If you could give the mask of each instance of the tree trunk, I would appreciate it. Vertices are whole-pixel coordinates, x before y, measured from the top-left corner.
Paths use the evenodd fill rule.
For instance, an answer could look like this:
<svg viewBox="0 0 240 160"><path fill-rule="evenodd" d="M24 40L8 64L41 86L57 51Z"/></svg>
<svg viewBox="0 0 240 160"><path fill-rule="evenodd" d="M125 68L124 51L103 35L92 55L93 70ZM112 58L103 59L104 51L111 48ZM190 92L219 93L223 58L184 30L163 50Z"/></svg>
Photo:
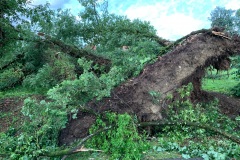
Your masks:
<svg viewBox="0 0 240 160"><path fill-rule="evenodd" d="M0 48L3 47L4 35L3 29L2 24L3 26L2 22L4 17L3 18L3 13L0 9ZM0 55L1 57L1 53Z"/></svg>

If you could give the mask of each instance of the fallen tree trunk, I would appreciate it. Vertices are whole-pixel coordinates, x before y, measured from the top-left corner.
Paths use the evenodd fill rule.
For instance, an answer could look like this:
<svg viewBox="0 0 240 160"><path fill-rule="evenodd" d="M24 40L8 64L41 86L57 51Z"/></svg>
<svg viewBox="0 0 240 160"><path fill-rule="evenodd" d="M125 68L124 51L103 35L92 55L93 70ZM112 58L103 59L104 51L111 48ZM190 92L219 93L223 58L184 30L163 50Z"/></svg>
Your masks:
<svg viewBox="0 0 240 160"><path fill-rule="evenodd" d="M98 56L87 50L80 48L77 47L72 45L66 44L60 40L55 39L50 36L42 34L45 35L39 39L29 39L20 37L12 39L13 40L23 41L30 42L40 43L44 43L48 45L53 48L57 46L58 47L59 47L61 51L73 57L77 58L81 58L85 57L87 60L91 60L96 64L102 65L105 66L110 67L112 61L104 57L100 56Z"/></svg>
<svg viewBox="0 0 240 160"><path fill-rule="evenodd" d="M205 68L209 66L217 67L217 69L228 69L230 62L228 57L232 55L240 53L240 39L238 36L230 37L218 30L201 30L192 33L179 41L177 46L173 46L172 51L159 58L158 61L145 67L141 74L138 77L130 79L125 83L119 86L113 90L110 98L106 98L99 102L90 102L88 105L89 108L93 109L98 113L108 110L120 113L125 113L125 112L136 115L140 121L154 121L163 119L162 111L167 106L166 95L175 93L176 89L191 82L193 83L194 89L193 94L195 98L201 98L202 94L201 87L201 80L205 73ZM84 119L85 116L90 117L87 113L84 117L80 110L78 115L78 119L72 120L69 123L66 129L62 130L60 137L60 143L69 143L75 139L79 138L88 132L85 128L89 128L94 120L87 124ZM159 96L154 97L151 93L155 93ZM83 123L84 128L80 127Z"/></svg>
<svg viewBox="0 0 240 160"><path fill-rule="evenodd" d="M95 63L101 65L110 67L111 62L110 60L103 57L97 56L90 52L86 50L82 49L80 49L75 46L68 45L59 40L47 38L45 41L47 43L51 43L60 47L62 52L66 53L73 57L77 58L81 58L85 57L87 60L91 60Z"/></svg>

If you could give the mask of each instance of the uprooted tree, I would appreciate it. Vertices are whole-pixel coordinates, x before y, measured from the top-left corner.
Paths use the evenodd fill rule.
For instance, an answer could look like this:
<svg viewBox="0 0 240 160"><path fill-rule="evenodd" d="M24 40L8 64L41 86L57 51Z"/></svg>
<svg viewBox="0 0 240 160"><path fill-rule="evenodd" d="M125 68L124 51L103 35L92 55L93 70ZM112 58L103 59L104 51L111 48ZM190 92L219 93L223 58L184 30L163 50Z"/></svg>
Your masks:
<svg viewBox="0 0 240 160"><path fill-rule="evenodd" d="M220 134L238 143L239 139L215 128L199 124L182 122L176 123L165 122L166 116L164 111L168 109L168 105L174 102L180 96L177 90L183 86L192 83L193 87L191 94L191 102L212 100L214 96L201 90L201 82L207 67L211 66L219 70L228 70L231 64L229 57L240 53L240 38L236 35L229 35L219 28L207 29L196 31L174 42L168 41L156 36L156 32L149 23L138 20L131 21L125 17L109 15L106 9L108 1L103 1L101 5L96 0L87 1L83 0L78 1L87 9L80 14L83 21L79 21L68 11L61 11L55 12L49 9L48 5L27 8L26 0L19 0L18 3L9 3L14 1L3 1L6 5L2 5L0 16L1 20L0 35L1 56L0 77L0 89L6 89L20 85L35 88L43 88L49 90L46 97L40 97L45 100L27 98L21 111L23 115L22 120L22 125L12 129L0 136L2 142L0 146L1 155L18 159L27 156L31 157L44 156L56 156L75 153L85 149L82 145L89 139L98 134L110 129L112 126L101 129L88 136L90 127L94 124L96 119L100 117L104 118L106 111L117 113L126 113L136 116L139 123L133 126L170 125L188 125L207 129ZM76 146L69 149L62 150L58 148L57 144L68 144L82 137L86 137ZM14 20L5 15L11 14L14 10L27 16L32 22L22 20L20 16L16 15ZM238 115L239 109L239 103L235 106L228 100L229 107L234 107L236 112L230 114ZM121 46L131 46L128 51L121 50ZM16 27L10 24L19 22ZM34 26L40 30L33 30ZM97 51L92 49L96 45ZM173 98L167 99L170 94ZM90 48L83 45L87 44Z"/></svg>
<svg viewBox="0 0 240 160"><path fill-rule="evenodd" d="M206 93L201 90L201 81L205 73L206 68L211 65L219 70L227 70L230 66L230 61L229 56L236 54L239 54L240 49L239 46L240 40L238 36L235 36L231 38L222 32L211 30L203 30L194 32L182 39L180 43L168 53L161 57L154 63L146 66L138 77L130 79L126 82L113 90L110 98L105 98L100 101L93 101L88 103L84 109L79 111L77 119L73 119L68 123L67 128L62 131L61 140L63 143L86 136L88 129L94 121L94 114L91 115L91 112L96 113L107 111L111 111L121 113L137 114L139 121L151 121L164 119L162 112L167 106L169 102L167 101L166 97L169 93L177 96L176 91L178 88L191 82L193 85L193 89L192 98L195 100L199 99L204 100ZM157 98L157 103L154 102L153 98ZM157 96L152 95L151 92L156 94ZM88 119L88 124L84 121Z"/></svg>

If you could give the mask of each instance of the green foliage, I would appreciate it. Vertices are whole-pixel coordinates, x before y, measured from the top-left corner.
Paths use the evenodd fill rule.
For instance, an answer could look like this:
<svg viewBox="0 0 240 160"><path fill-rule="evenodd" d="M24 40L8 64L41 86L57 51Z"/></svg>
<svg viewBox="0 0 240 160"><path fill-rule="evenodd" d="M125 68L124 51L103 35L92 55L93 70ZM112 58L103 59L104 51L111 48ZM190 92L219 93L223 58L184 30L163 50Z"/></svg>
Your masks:
<svg viewBox="0 0 240 160"><path fill-rule="evenodd" d="M35 72L45 64L46 59L46 55L48 55L47 51L47 46L43 43L29 43L24 49L25 54L24 55L24 59L25 63L24 68L26 71L30 73ZM33 46L35 48L32 50Z"/></svg>
<svg viewBox="0 0 240 160"><path fill-rule="evenodd" d="M28 98L24 101L24 105L22 109L23 119L23 124L18 128L9 130L7 133L0 133L0 152L8 155L10 159L34 159L38 157L42 154L46 152L54 151L57 147L58 139L58 134L60 129L64 128L67 121L67 115L66 108L62 108L54 103L43 101L37 102L36 100Z"/></svg>
<svg viewBox="0 0 240 160"><path fill-rule="evenodd" d="M215 159L216 160L222 160L229 159L233 158L238 159L240 158L239 156L240 148L239 146L231 142L217 139L203 138L199 139L199 141L193 140L188 140L187 144L183 144L176 141L178 140L173 141L168 139L168 137L163 137L159 138L159 144L154 147L159 151L157 152L174 151L181 153L183 158L187 159L193 157L201 157L205 160Z"/></svg>
<svg viewBox="0 0 240 160"><path fill-rule="evenodd" d="M85 9L79 13L81 20L76 19L76 17L71 14L69 10L62 10L54 11L49 8L49 4L28 7L27 3L29 2L23 0L13 1L7 1L3 0L6 5L1 6L4 12L0 17L4 25L1 25L0 32L4 31L2 39L4 39L4 45L1 45L0 49L5 58L10 52L14 57L6 59L7 58L2 59L2 54L0 57L0 62L4 62L5 64L12 63L17 55L24 57L16 61L22 64L22 69L24 72L24 78L27 77L24 84L33 88L42 87L47 88L63 81L64 77L60 78L62 74L62 68L58 69L56 68L60 66L53 66L49 61L49 50L56 51L62 50L64 48L59 48L46 41L46 37L51 37L51 39L57 39L72 46L75 45L80 48L84 45L95 45L99 48L96 54L106 57L110 57L113 62L113 70L119 70L121 75L122 75L118 81L121 82L126 78L134 76L140 73L140 71L144 64L155 57L160 50L159 45L153 40L156 40L156 30L151 26L149 22L143 22L139 20L134 20L132 21L125 17L112 14L109 14L107 10L108 1L97 1L93 0L89 1L79 1ZM124 45L131 46L131 54L124 53L119 49ZM57 77L51 77L50 73L56 70ZM41 38L37 35L40 32L46 36ZM6 37L10 37L11 41L7 41ZM10 24L17 24L16 28ZM68 70L72 70L72 63ZM69 80L69 76L65 76L66 80ZM48 65L54 68L56 69L51 69ZM26 17L29 21L25 21ZM50 75L49 79L46 75ZM34 73L36 75L29 75Z"/></svg>
<svg viewBox="0 0 240 160"><path fill-rule="evenodd" d="M49 90L48 94L52 99L56 100L59 104L70 105L81 107L78 105L83 105L87 102L94 98L100 99L105 96L109 96L110 95L110 91L112 84L111 85L111 80L106 78L105 76L97 77L94 73L90 71L92 62L87 60L83 58L84 59L79 59L79 64L83 67L84 71L79 77L80 78L70 81L71 80L66 80L64 81L59 85L50 90Z"/></svg>
<svg viewBox="0 0 240 160"><path fill-rule="evenodd" d="M239 83L240 79L240 56L237 56L233 58L233 67L237 69L238 70L234 72L235 77L234 77L237 82L238 80L238 84L231 88L232 94L235 96L240 97L240 81Z"/></svg>
<svg viewBox="0 0 240 160"><path fill-rule="evenodd" d="M149 23L138 20L132 21L125 17L108 14L107 7L107 1L87 0L79 0L85 9L79 14L81 20L77 20L69 11L60 10L53 12L48 5L32 7L28 11L24 0L12 1L3 0L7 5L0 5L0 9L4 9L4 18L0 15L1 20L0 31L5 30L4 34L17 41L10 42L6 37L1 37L0 46L2 45L0 59L6 64L11 63L17 55L23 54L24 58L19 61L20 67L10 67L5 70L0 70L0 87L5 85L12 86L19 79L26 76L23 84L29 88L46 90L54 86L48 93L49 102L26 99L22 110L23 116L23 125L17 129L12 128L6 133L0 133L0 153L7 153L11 159L37 159L38 156L46 151L53 151L57 149L57 139L59 131L64 128L67 121L67 115L72 114L75 119L78 109L84 109L86 103L94 99L99 100L110 95L112 89L127 79L139 74L145 65L155 59L157 55L168 52L156 42L156 31ZM174 150L180 152L185 159L191 156L200 156L206 159L217 158L221 159L232 157L239 158L239 146L234 143L224 140L207 132L203 129L196 129L184 126L180 127L165 127L159 139L159 144L154 148L157 152ZM148 147L146 141L137 132L135 121L128 114L120 115L107 113L105 117L98 118L95 125L91 129L92 133L109 125L113 128L91 140L88 145L103 150L111 155L113 159L140 159ZM235 129L239 122L232 121L218 111L216 101L208 104L192 104L189 98L192 89L191 85L178 90L180 98L169 107L169 119L173 121L185 121L206 124L221 128L229 132L238 133ZM75 77L75 70L76 64L61 51L57 58L55 53L61 49L36 36L36 31L44 33L54 39L58 39L65 43L81 47L85 44L97 45L97 50L93 53L111 59L111 68L108 73L96 74L92 70L102 70L99 66L84 58L79 59L78 63L83 72L79 77ZM232 32L238 30L236 18L233 23L233 11L217 8L212 14L212 26L225 27ZM156 104L161 94L155 91L149 91ZM131 46L127 52L120 49L123 45ZM24 21L23 15L29 18L30 22ZM9 25L17 22L17 28ZM239 10L234 17L239 19ZM6 10L5 6L10 6L10 11ZM171 94L167 98L172 99ZM8 55L12 55L8 60Z"/></svg>
<svg viewBox="0 0 240 160"><path fill-rule="evenodd" d="M116 65L114 69L119 71L118 72L117 74L123 76L121 77L124 81L127 78L132 78L130 77L136 76L140 73L145 65L146 64L152 60L154 56L150 54L148 55L139 55L129 52L122 52L122 51L117 54L118 55L113 55L113 61L115 61L115 65Z"/></svg>
<svg viewBox="0 0 240 160"><path fill-rule="evenodd" d="M128 55L125 51L120 53L125 56L122 62L120 59L114 59L119 56L112 53L114 60L113 66L109 72L98 76L92 72L92 68L96 69L99 66L94 66L92 61L88 61L83 58L78 60L79 65L83 69L83 73L77 78L73 80L65 80L59 85L48 91L48 97L52 100L49 102L41 101L40 103L35 100L26 99L22 112L24 117L23 124L18 133L22 133L16 136L3 134L2 137L2 146L8 146L0 152L10 154L12 159L27 158L33 158L47 151L52 151L57 149L57 136L60 129L62 129L67 121L67 114L74 114L71 116L76 118L77 109L84 109L85 103L95 98L99 100L103 97L109 96L112 88L119 84L131 75L139 73L141 69L150 58L145 57L145 60L141 60L142 56L138 55L132 56L132 59L127 59L132 55ZM121 116L113 115L108 117L110 125L117 126L110 132L114 135L109 135L111 138L111 147L105 148L115 157L120 157L125 155L125 158L130 157L132 158L141 156L143 150L147 148L146 143L141 142L141 137L137 134L136 127L130 116L125 115ZM26 79L24 83L34 86L47 87L46 84L54 84L56 79L51 79L48 77L58 77L58 71L60 74L63 69L63 75L68 75L69 67L70 67L68 61L62 57L64 60L53 61L52 59L48 59L48 64L41 68L37 74ZM120 144L121 147L117 149L115 153L111 148L118 147L116 143ZM11 150L5 149L7 148L11 148ZM10 145L7 141L11 142Z"/></svg>
<svg viewBox="0 0 240 160"><path fill-rule="evenodd" d="M152 100L154 104L158 104L159 105L161 95L162 94L153 90L152 90L148 92L152 98Z"/></svg>
<svg viewBox="0 0 240 160"><path fill-rule="evenodd" d="M240 97L240 83L237 84L237 85L232 88L232 94L235 96Z"/></svg>
<svg viewBox="0 0 240 160"><path fill-rule="evenodd" d="M23 85L28 88L35 88L33 89L42 88L50 88L57 84L57 80L52 77L53 71L52 67L48 65L44 65L41 69L39 69L37 74L35 76L34 74L30 75L24 79L26 80L23 81Z"/></svg>
<svg viewBox="0 0 240 160"><path fill-rule="evenodd" d="M17 67L13 68L12 68L4 70L5 71L0 72L0 90L4 90L2 89L13 87L16 83L20 81L20 80L23 76L23 72L22 72L21 68Z"/></svg>
<svg viewBox="0 0 240 160"><path fill-rule="evenodd" d="M89 141L89 145L92 147L98 148L110 154L111 154L111 159L139 159L142 157L142 153L148 149L149 145L138 133L134 120L130 115L126 114L124 114L106 113L105 117L104 118L104 122L102 119L98 118L95 123L90 130L91 133L98 131L98 130L107 126L113 127L109 130L105 132L101 133Z"/></svg>
<svg viewBox="0 0 240 160"><path fill-rule="evenodd" d="M71 80L76 78L75 73L75 65L72 63L70 61L67 56L61 55L61 52L58 53L58 59L55 58L54 55L49 52L48 55L52 55L45 59L48 59L49 63L46 64L38 70L37 74L33 74L26 77L23 82L23 85L29 88L38 89L38 88L49 89L65 80Z"/></svg>
<svg viewBox="0 0 240 160"><path fill-rule="evenodd" d="M54 25L52 21L55 15L55 12L53 10L49 9L49 3L44 4L46 5L39 5L35 7L34 7L28 11L27 17L30 18L30 23L27 23L28 28L33 28L30 30L34 29L35 31L42 32L47 34L51 32L54 28Z"/></svg>
<svg viewBox="0 0 240 160"><path fill-rule="evenodd" d="M235 23L238 28L238 34L240 34L240 8L236 11L235 18Z"/></svg>
<svg viewBox="0 0 240 160"><path fill-rule="evenodd" d="M159 55L160 53L160 51L162 47L160 46L159 45L157 42L147 41L147 40L145 41L141 41L139 42L135 45L130 48L130 52L132 52L139 55L143 55L147 56L152 55Z"/></svg>
<svg viewBox="0 0 240 160"><path fill-rule="evenodd" d="M120 48L123 46L136 46L146 41L150 42L150 41L154 40L156 34L156 30L151 26L149 22L141 21L137 19L132 21L123 16L109 15L109 16L103 18L103 27L104 27L100 33L101 33L101 37L100 41L96 40L100 45L106 49L111 51L115 49L116 47ZM147 46L150 47L152 46Z"/></svg>
<svg viewBox="0 0 240 160"><path fill-rule="evenodd" d="M101 46L104 50L113 51L115 48L128 45L129 46L136 45L140 41L150 40L154 39L156 34L156 30L151 26L149 22L145 22L138 20L134 20L132 21L127 18L123 16L119 16L112 14L108 13L108 0L101 1L91 0L79 0L80 4L84 6L84 10L79 14L81 18L82 22L81 28L80 26L80 31L82 34L83 39L85 43L97 45Z"/></svg>

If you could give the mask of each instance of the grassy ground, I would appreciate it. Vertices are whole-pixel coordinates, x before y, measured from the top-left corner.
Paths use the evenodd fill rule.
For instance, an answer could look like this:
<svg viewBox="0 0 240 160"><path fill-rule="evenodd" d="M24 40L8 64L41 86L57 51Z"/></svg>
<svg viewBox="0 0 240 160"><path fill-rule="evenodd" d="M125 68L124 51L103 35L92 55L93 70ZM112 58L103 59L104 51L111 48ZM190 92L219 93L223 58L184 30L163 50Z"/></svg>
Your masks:
<svg viewBox="0 0 240 160"><path fill-rule="evenodd" d="M202 86L203 90L209 91L218 92L230 95L231 93L231 89L239 83L240 83L240 80L236 79L235 78L234 74L233 73L237 70L235 69L231 69L231 70L227 72L228 71L222 71L217 73L217 71L215 70L211 72L208 72L207 76L206 74L206 78L204 78L202 82Z"/></svg>

